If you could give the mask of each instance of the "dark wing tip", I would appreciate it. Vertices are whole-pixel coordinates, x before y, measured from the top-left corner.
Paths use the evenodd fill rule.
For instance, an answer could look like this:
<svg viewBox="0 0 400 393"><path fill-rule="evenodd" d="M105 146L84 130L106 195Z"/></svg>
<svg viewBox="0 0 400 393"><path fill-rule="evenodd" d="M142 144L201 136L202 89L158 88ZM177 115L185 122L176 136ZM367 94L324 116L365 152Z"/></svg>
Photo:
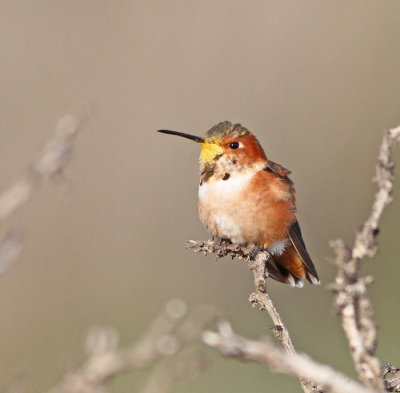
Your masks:
<svg viewBox="0 0 400 393"><path fill-rule="evenodd" d="M291 225L288 231L288 235L295 249L299 255L307 269L307 278L311 283L316 285L320 283L319 278L312 260L306 249L304 241L302 237L301 230L298 221L297 221Z"/></svg>

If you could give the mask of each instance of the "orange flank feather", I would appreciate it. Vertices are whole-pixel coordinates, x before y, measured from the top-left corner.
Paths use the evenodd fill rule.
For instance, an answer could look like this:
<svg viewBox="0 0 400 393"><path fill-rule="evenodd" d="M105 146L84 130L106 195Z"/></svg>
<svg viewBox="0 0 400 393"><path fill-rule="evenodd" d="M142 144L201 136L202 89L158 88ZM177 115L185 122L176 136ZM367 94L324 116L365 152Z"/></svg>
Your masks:
<svg viewBox="0 0 400 393"><path fill-rule="evenodd" d="M274 258L279 265L290 272L293 276L299 279L306 279L306 270L302 260L292 245L289 245L285 250L282 255L278 256L274 256Z"/></svg>
<svg viewBox="0 0 400 393"><path fill-rule="evenodd" d="M252 232L259 235L249 241L256 244L262 244L266 249L273 243L287 238L287 232L289 227L296 219L295 214L295 210L287 184L273 174L268 170L261 170L254 175L247 190L239 197L245 200L251 201L253 207L247 215L244 230L247 232Z"/></svg>

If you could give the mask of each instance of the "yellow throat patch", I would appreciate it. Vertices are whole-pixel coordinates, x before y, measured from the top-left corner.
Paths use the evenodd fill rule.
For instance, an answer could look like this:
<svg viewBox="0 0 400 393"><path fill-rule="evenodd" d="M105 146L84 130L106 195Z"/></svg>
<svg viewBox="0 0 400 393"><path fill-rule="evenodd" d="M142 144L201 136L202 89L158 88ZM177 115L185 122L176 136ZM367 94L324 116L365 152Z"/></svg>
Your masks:
<svg viewBox="0 0 400 393"><path fill-rule="evenodd" d="M216 156L221 155L224 151L223 147L217 142L210 142L209 140L205 139L205 143L201 143L202 148L200 156L200 162L204 164L212 162L215 158Z"/></svg>

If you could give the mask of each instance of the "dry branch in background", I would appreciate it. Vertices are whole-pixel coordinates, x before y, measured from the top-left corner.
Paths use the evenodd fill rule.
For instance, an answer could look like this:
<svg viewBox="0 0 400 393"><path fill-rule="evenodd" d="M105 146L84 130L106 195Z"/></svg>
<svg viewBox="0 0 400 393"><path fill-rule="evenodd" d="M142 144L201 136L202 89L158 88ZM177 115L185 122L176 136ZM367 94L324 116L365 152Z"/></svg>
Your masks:
<svg viewBox="0 0 400 393"><path fill-rule="evenodd" d="M331 392L338 393L371 393L375 392L326 365L321 364L302 354L289 354L283 351L268 341L254 341L240 336L234 333L229 323L225 322L220 322L218 332L208 331L204 332L203 337L203 341L208 345L217 349L225 356L236 358L246 361L261 363L280 373L289 374L302 378L309 378ZM314 392L319 391L323 387L315 387Z"/></svg>
<svg viewBox="0 0 400 393"><path fill-rule="evenodd" d="M385 391L382 368L378 359L375 355L377 331L377 325L373 318L372 304L367 292L367 285L372 282L372 277L359 277L360 263L363 258L375 256L378 250L376 238L379 232L379 221L385 208L392 200L391 195L393 190L394 170L393 150L395 145L400 139L400 126L385 132L380 149L376 169L376 176L374 180L378 187L369 217L358 231L353 247L349 248L341 239L336 240L331 243L336 255L335 263L338 269L334 284L330 285L335 294L335 305L342 318L342 325L348 340L354 364L362 381L379 393Z"/></svg>
<svg viewBox="0 0 400 393"><path fill-rule="evenodd" d="M196 376L206 368L210 363L206 356L197 352L193 352L179 357L170 364L162 364L156 365L150 377L147 381L145 385L140 391L140 393L165 393L169 392L180 382Z"/></svg>
<svg viewBox="0 0 400 393"><path fill-rule="evenodd" d="M104 392L108 381L119 374L130 370L141 369L155 364L164 358L175 356L171 364L158 366L141 392L146 393L167 393L178 382L194 375L203 369L207 364L203 355L194 352L186 353L181 352L198 340L203 330L216 321L217 313L214 308L206 307L200 307L187 316L186 304L180 299L169 300L163 311L141 338L128 347L123 349L118 347L118 335L114 329L94 329L88 336L86 344L87 359L79 366L69 372L59 384L46 393L93 393ZM164 383L160 382L160 378L164 378Z"/></svg>
<svg viewBox="0 0 400 393"><path fill-rule="evenodd" d="M268 293L265 285L268 274L266 270L266 264L270 256L267 251L258 252L253 261L250 257L253 247L244 247L232 244L226 240L212 240L204 241L188 240L185 247L196 252L201 252L205 255L215 252L217 259L227 255L231 256L232 258L243 259L247 261L249 269L253 271L255 284L255 291L250 295L249 300L253 306L259 306L260 310L266 310L273 321L274 326L273 330L276 338L281 342L286 351L290 355L296 355L295 349L288 330ZM314 383L300 376L299 377L304 393L318 392Z"/></svg>
<svg viewBox="0 0 400 393"><path fill-rule="evenodd" d="M0 224L4 223L8 218L32 198L36 189L40 186L43 181L53 177L62 173L69 162L74 140L88 119L91 111L88 104L80 105L74 114L66 115L60 119L57 125L53 136L47 142L38 156L19 179L0 193ZM23 236L20 230L10 229L0 245L0 276L6 273L12 264L18 257L21 251Z"/></svg>
<svg viewBox="0 0 400 393"><path fill-rule="evenodd" d="M0 244L0 277L4 275L19 256L22 250L23 239L24 235L22 231L14 229L10 229L6 234L4 238Z"/></svg>

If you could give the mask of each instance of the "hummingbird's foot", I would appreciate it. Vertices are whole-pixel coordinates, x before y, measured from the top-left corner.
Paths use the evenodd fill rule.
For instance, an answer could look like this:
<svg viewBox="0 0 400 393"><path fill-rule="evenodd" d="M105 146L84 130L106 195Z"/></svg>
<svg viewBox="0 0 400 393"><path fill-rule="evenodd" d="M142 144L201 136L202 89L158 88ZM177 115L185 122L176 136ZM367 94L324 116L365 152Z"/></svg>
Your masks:
<svg viewBox="0 0 400 393"><path fill-rule="evenodd" d="M232 244L230 240L226 238L221 238L217 236L213 236L213 239L215 242L216 243L223 247L225 247L231 244Z"/></svg>
<svg viewBox="0 0 400 393"><path fill-rule="evenodd" d="M256 257L259 252L261 252L265 250L263 245L258 245L260 246L255 246L251 252L250 251L249 257L250 255L250 260L255 260Z"/></svg>

